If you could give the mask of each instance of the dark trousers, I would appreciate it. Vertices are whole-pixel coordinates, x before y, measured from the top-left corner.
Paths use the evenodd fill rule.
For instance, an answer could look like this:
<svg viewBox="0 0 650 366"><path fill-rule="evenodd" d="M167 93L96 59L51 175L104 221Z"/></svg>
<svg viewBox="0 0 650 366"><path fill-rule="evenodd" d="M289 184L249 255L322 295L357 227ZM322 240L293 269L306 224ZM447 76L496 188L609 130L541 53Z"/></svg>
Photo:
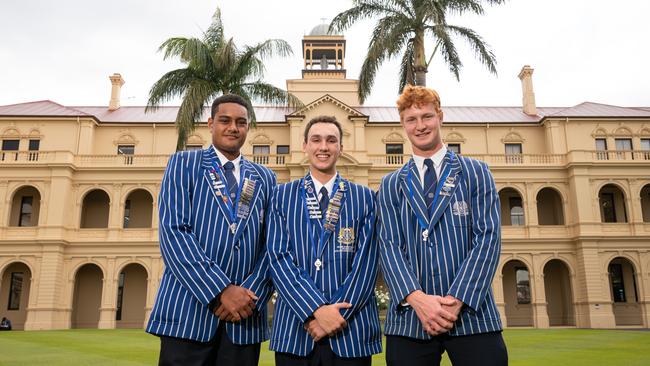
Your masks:
<svg viewBox="0 0 650 366"><path fill-rule="evenodd" d="M422 340L399 336L386 336L386 360L388 366L429 366L440 365L442 354L446 351L451 361L454 366L471 366L475 365L488 366L504 366L508 364L508 359L506 347L500 331L480 334L464 336L450 336L445 334L437 336L430 340Z"/></svg>
<svg viewBox="0 0 650 366"><path fill-rule="evenodd" d="M299 356L287 353L275 352L275 362L276 366L371 366L371 357L347 358L343 358L336 355L331 349L329 344L329 340L325 338L316 343L313 351L306 356Z"/></svg>
<svg viewBox="0 0 650 366"><path fill-rule="evenodd" d="M159 359L159 366L233 366L258 366L260 351L260 343L249 345L237 345L232 343L227 334L224 323L221 323L213 339L208 342L200 342L184 339L171 337L161 336L161 343Z"/></svg>

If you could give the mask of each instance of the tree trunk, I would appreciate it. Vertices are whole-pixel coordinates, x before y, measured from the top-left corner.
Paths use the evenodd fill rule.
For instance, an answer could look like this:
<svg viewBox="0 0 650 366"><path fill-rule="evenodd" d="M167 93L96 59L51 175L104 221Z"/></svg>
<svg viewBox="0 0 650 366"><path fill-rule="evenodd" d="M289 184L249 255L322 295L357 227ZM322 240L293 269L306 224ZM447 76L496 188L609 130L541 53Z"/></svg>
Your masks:
<svg viewBox="0 0 650 366"><path fill-rule="evenodd" d="M421 86L426 86L426 76L427 70L425 54L424 43L424 31L416 31L414 39L414 63L415 79L416 85Z"/></svg>

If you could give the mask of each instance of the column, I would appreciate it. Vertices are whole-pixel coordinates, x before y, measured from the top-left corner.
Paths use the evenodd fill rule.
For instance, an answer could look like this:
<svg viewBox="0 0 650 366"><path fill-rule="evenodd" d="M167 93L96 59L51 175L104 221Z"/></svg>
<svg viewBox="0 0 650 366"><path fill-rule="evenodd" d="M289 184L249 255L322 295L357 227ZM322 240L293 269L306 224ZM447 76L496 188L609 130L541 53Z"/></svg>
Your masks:
<svg viewBox="0 0 650 366"><path fill-rule="evenodd" d="M115 257L108 259L106 266L106 273L104 273L101 302L98 329L114 329L116 326L116 319L115 321L116 313L117 289L117 277L115 274Z"/></svg>

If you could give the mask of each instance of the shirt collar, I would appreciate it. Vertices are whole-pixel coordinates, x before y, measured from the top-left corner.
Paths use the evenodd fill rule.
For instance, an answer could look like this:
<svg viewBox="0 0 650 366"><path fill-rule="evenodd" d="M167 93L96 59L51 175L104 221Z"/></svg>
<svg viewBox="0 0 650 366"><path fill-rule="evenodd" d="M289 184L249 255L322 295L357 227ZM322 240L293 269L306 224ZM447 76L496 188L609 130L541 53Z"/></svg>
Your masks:
<svg viewBox="0 0 650 366"><path fill-rule="evenodd" d="M239 167L239 165L241 161L241 156L242 158L241 152L235 159L231 160L227 159L213 144L212 147L217 155L218 158L222 165L222 166L226 164L229 160L233 163L235 167Z"/></svg>
<svg viewBox="0 0 650 366"><path fill-rule="evenodd" d="M439 168L442 163L447 152L447 148L444 144L437 152L430 156L426 157L419 156L414 154L413 158L418 170L422 171L424 168L424 160L428 158L432 159L435 168Z"/></svg>
<svg viewBox="0 0 650 366"><path fill-rule="evenodd" d="M317 180L317 179L312 176L312 180L314 183L314 187L317 195L320 194L320 191L323 186L325 186L329 195L333 191L333 187L337 177L338 173L336 173L329 181L324 184L323 184Z"/></svg>

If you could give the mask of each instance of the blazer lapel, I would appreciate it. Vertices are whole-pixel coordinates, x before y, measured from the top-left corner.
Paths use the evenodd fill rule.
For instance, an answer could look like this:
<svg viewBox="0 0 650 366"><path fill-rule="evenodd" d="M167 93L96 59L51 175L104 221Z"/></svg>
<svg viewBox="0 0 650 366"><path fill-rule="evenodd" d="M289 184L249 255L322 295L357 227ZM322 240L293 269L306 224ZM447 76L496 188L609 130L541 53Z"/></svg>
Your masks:
<svg viewBox="0 0 650 366"><path fill-rule="evenodd" d="M209 190L213 195L222 214L225 218L229 225L232 224L230 214L230 208L231 204L228 198L224 195L226 183L222 181L217 171L215 170L217 165L219 165L218 159L213 147L211 146L203 150L202 157L202 166L204 178Z"/></svg>
<svg viewBox="0 0 650 366"><path fill-rule="evenodd" d="M416 216L427 222L429 218L424 198L422 194L422 186L417 168L413 159L411 158L407 164L402 169L400 173L401 181L400 183L402 192L404 195L406 200Z"/></svg>
<svg viewBox="0 0 650 366"><path fill-rule="evenodd" d="M241 160L242 178L239 185L240 192L243 186L243 182L247 179L255 182L254 192L250 201L249 206L249 212L245 219L237 219L236 222L237 227L234 240L237 241L241 235L247 223L253 215L253 212L262 187L263 182L261 178L257 173L255 169L251 165L251 163L246 160L242 156Z"/></svg>
<svg viewBox="0 0 650 366"><path fill-rule="evenodd" d="M434 226L440 219L459 185L459 181L461 170L460 162L458 158L449 151L444 158L442 172L448 166L450 167L449 174L445 180L445 182L441 182L443 186L435 206L432 211L431 220L429 226L429 231L433 230Z"/></svg>

